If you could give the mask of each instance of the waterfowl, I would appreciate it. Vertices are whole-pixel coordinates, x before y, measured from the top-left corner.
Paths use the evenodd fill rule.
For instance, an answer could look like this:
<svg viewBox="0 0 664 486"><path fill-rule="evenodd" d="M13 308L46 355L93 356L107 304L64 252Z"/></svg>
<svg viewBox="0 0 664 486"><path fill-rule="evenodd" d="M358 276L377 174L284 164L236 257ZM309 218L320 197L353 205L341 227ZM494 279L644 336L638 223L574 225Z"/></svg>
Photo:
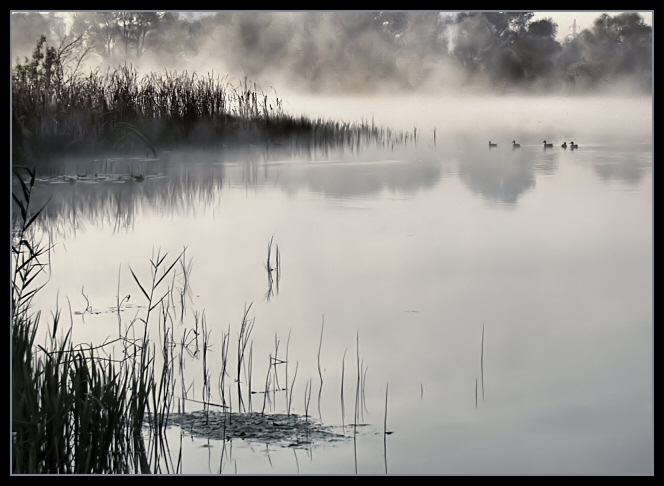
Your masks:
<svg viewBox="0 0 664 486"><path fill-rule="evenodd" d="M575 144L572 140L570 143L570 148L573 150L578 148L578 144Z"/></svg>
<svg viewBox="0 0 664 486"><path fill-rule="evenodd" d="M547 143L545 139L543 142L544 146L544 148L552 148L553 146L553 144L551 143Z"/></svg>
<svg viewBox="0 0 664 486"><path fill-rule="evenodd" d="M513 139L512 144L514 149L519 148L522 146L518 143L516 143Z"/></svg>
<svg viewBox="0 0 664 486"><path fill-rule="evenodd" d="M489 142L489 148L497 147L497 143L492 143L490 140Z"/></svg>
<svg viewBox="0 0 664 486"><path fill-rule="evenodd" d="M560 146L564 149L567 149L567 143L565 142Z"/></svg>

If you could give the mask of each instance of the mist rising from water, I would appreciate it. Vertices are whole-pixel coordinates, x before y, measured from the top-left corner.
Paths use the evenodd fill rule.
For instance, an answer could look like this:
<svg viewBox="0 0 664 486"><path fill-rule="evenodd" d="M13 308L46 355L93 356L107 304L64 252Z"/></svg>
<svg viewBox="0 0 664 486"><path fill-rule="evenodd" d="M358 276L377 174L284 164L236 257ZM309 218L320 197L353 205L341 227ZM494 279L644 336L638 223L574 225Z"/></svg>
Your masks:
<svg viewBox="0 0 664 486"><path fill-rule="evenodd" d="M417 130L419 143L433 144L435 131L437 145L449 144L460 145L491 141L503 143L507 148L514 138L521 143L539 145L545 139L560 143L572 140L587 144L652 143L652 98L648 96L627 97L593 96L580 97L511 95L498 97L476 95L434 94L416 95L327 97L323 96L304 96L293 93L284 107L291 112L347 120L363 120L405 131Z"/></svg>

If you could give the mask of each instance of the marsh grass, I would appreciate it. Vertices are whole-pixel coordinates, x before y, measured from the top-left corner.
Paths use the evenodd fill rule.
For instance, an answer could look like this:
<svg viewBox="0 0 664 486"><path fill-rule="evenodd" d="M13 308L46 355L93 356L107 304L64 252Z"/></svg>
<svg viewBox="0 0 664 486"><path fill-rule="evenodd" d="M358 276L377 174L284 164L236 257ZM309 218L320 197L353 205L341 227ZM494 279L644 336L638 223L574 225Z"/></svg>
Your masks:
<svg viewBox="0 0 664 486"><path fill-rule="evenodd" d="M32 298L45 285L38 277L45 276L49 247L35 241L33 225L43 208L33 212L31 205L36 171L14 167L14 174L19 190L12 195L18 217L12 222L12 472L16 474L69 473L79 474L175 472L181 466L173 464L165 433L174 399L175 382L174 365L177 359L174 353L174 277L170 286L167 277L173 274L176 264L184 258L184 252L168 263L166 254L156 253L150 260L150 278L142 281L131 267L131 275L147 303L143 316L137 315L127 323L121 318L122 305L130 299L130 293L120 299L119 283L115 310L118 317L118 336L98 345L72 343L73 320L61 339L57 338L61 317L59 309L53 314L52 325L43 344L35 342L42 315L31 311ZM158 318L160 332L161 366L157 366L157 344L151 341L148 324ZM203 357L207 354L209 338L206 324L203 317ZM81 292L86 302L85 313L92 309L83 287ZM182 340L182 348L186 345L186 333Z"/></svg>
<svg viewBox="0 0 664 486"><path fill-rule="evenodd" d="M139 340L124 341L125 356L121 360L112 359L105 349L121 339L95 346L74 345L70 340L71 329L60 339L55 338L61 316L58 310L54 315L49 342L42 345L34 343L42 315L31 312L31 299L42 288L35 279L46 269L41 257L49 250L31 241L29 230L42 209L32 212L30 208L35 171L26 169L27 179L18 170L13 171L22 191L12 194L21 216L13 224L12 249L12 472L16 474L57 473L113 473L152 472L143 435L144 419L150 412L150 397L153 406L152 437L162 437L163 421L153 419L165 411L157 408L157 404L168 407L168 374L163 374L160 384L155 378L154 354L147 341L147 330ZM163 443L154 447L154 463ZM154 286L149 294L141 287L146 295L154 295Z"/></svg>
<svg viewBox="0 0 664 486"><path fill-rule="evenodd" d="M15 166L12 168L13 174L13 181L17 181L20 187L20 193L12 191L12 199L19 211L12 211L15 215L12 220L12 309L13 315L24 315L28 312L33 297L45 284L38 285L39 279L47 271L48 265L44 260L48 258L50 253L50 245L44 246L41 242L37 242L33 231L35 222L44 209L45 205L35 211L31 206L36 175L35 170L22 166Z"/></svg>
<svg viewBox="0 0 664 486"><path fill-rule="evenodd" d="M125 155L130 153L156 157L161 149L171 149L181 146L194 146L214 149L252 144L274 150L327 154L332 148L347 147L354 152L369 144L376 146L392 146L406 141L408 136L366 122L352 123L293 116L284 112L282 99L265 93L246 77L240 83L212 72L205 74L169 71L140 75L135 67L126 64L113 70L95 70L86 75L45 79L46 75L17 64L12 71L12 119L15 154L34 163L56 155L78 153L84 154L115 153Z"/></svg>

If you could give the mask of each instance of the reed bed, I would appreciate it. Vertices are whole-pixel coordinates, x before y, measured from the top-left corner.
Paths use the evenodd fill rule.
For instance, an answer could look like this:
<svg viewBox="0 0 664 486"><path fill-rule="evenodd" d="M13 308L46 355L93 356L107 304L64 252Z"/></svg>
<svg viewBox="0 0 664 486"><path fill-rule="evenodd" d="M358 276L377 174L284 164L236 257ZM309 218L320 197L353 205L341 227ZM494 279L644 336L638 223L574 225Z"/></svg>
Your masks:
<svg viewBox="0 0 664 486"><path fill-rule="evenodd" d="M86 75L77 75L69 78L48 76L48 71L40 69L39 59L28 64L15 66L12 72L12 115L15 156L39 161L49 155L80 153L86 154L137 153L155 157L159 149L193 145L197 148L215 148L253 144L278 149L327 151L341 146L356 151L368 144L388 146L407 141L407 135L375 126L373 122L349 123L289 115L283 109L283 100L275 95L268 95L246 77L239 82L212 72L205 73L168 71L141 75L131 64L103 71L97 69Z"/></svg>
<svg viewBox="0 0 664 486"><path fill-rule="evenodd" d="M125 357L118 360L104 353L107 342L96 347L75 345L70 340L71 328L63 338L57 339L60 316L59 310L53 317L52 329L43 345L35 342L41 318L40 312L32 313L31 304L34 296L43 286L36 280L45 270L43 258L50 248L31 242L30 229L42 210L31 211L31 203L35 172L26 169L27 176L16 169L14 173L23 191L12 196L22 215L13 225L12 240L12 472L16 474L54 473L127 473L151 471L143 434L144 418L149 412L149 398L153 397L153 404L169 402L154 375L154 356L145 333L139 340L123 340ZM155 436L161 436L161 430L157 430Z"/></svg>

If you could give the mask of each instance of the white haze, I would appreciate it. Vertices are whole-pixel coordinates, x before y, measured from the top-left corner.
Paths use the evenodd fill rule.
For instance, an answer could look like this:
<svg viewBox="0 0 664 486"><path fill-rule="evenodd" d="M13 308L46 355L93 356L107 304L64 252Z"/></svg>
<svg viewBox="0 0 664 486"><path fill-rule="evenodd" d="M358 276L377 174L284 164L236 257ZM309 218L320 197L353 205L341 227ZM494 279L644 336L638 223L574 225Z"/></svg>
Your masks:
<svg viewBox="0 0 664 486"><path fill-rule="evenodd" d="M284 111L289 114L351 122L372 121L377 125L406 131L417 130L419 140L433 142L434 129L439 143L491 140L507 143L516 138L523 144L540 143L544 140L570 140L650 143L652 139L652 96L640 94L632 88L629 80L604 85L601 91L532 93L505 86L496 88L490 79L477 74L471 80L463 69L449 58L439 56L435 62L413 56L417 49L389 50L375 31L365 32L358 17L340 12L318 12L315 21L315 29L306 23L302 12L245 11L236 13L226 26L221 19L204 25L196 50L184 59L148 53L131 63L141 75L168 70L205 76L211 73L239 86L247 78L258 90L283 101ZM568 32L571 21L577 19L579 29L589 26L602 12L572 12L536 12L533 19L549 18L558 23L558 37ZM406 31L407 43L420 46L432 40L419 32ZM452 27L441 33L453 44L456 33ZM90 55L87 67L94 68L100 60ZM652 25L652 13L642 12L646 24ZM439 17L452 16L453 12L440 12ZM210 20L215 12L206 12ZM57 11L51 15L66 15Z"/></svg>
<svg viewBox="0 0 664 486"><path fill-rule="evenodd" d="M294 93L287 97L286 108L295 114L305 114L309 116L360 122L364 121L405 131L416 130L419 142L432 144L435 129L437 146L485 143L489 140L507 145L516 138L522 145L533 144L539 146L544 139L563 142L572 140L587 144L652 143L652 99L648 97L591 96L586 97L542 96L524 96L516 95L500 96L462 95L448 92L439 94L347 97L304 96Z"/></svg>

